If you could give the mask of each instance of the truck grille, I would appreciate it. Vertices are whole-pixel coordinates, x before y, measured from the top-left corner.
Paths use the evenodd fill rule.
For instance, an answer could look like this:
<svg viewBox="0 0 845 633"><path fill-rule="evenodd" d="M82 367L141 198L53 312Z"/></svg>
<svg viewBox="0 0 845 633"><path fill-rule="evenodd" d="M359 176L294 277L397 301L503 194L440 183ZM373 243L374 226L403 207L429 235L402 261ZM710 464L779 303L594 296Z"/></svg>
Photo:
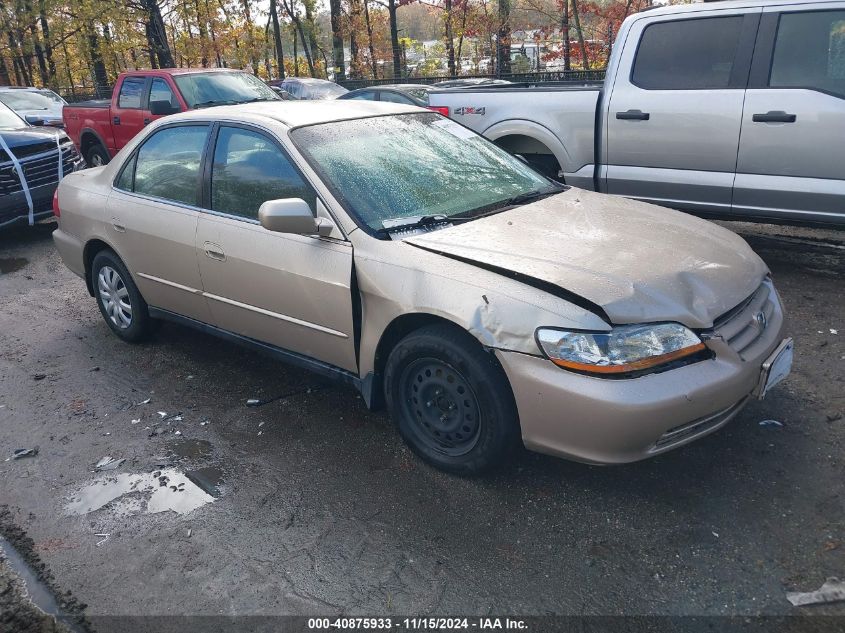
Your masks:
<svg viewBox="0 0 845 633"><path fill-rule="evenodd" d="M761 284L757 291L742 303L716 320L713 331L714 335L723 339L744 360L748 357L754 356L757 351L755 343L760 342L774 314L777 297L771 282L767 280Z"/></svg>
<svg viewBox="0 0 845 633"><path fill-rule="evenodd" d="M58 182L58 150L54 149L29 157L25 157L19 160L30 189ZM11 162L0 165L0 195L7 195L17 193L23 190L20 179ZM79 156L75 147L68 143L61 147L62 152L63 170L65 174L70 173L74 168Z"/></svg>
<svg viewBox="0 0 845 633"><path fill-rule="evenodd" d="M657 441L651 450L653 452L667 448L716 428L724 423L740 410L747 401L746 397L738 402L723 410L685 424L674 427L666 431Z"/></svg>

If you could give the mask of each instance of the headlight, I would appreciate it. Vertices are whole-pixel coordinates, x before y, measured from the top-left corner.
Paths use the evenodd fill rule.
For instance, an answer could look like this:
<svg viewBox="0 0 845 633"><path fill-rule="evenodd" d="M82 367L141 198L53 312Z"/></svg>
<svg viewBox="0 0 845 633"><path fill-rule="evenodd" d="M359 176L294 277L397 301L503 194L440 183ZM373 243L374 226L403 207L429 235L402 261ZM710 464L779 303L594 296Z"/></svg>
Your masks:
<svg viewBox="0 0 845 633"><path fill-rule="evenodd" d="M599 374L619 374L644 370L695 354L706 349L699 337L683 325L676 323L660 323L614 327L610 332L567 331L549 328L539 328L536 333L538 344L549 359L559 366L578 371Z"/></svg>

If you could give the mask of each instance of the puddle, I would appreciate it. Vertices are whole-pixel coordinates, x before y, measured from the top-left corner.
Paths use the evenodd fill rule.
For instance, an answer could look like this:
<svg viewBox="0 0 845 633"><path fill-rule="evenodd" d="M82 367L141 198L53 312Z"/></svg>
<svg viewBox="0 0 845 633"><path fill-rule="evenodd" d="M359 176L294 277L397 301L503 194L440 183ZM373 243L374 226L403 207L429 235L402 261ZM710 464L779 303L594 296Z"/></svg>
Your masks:
<svg viewBox="0 0 845 633"><path fill-rule="evenodd" d="M25 267L28 264L28 260L24 258L0 258L0 274L6 274L18 271Z"/></svg>
<svg viewBox="0 0 845 633"><path fill-rule="evenodd" d="M108 506L115 513L121 516L145 513L150 514L171 511L183 515L214 501L219 494L218 486L223 483L222 474L219 469L209 468L186 472L173 468L166 468L144 474L118 473L98 478L77 493L64 508L68 514L83 515Z"/></svg>
<svg viewBox="0 0 845 633"><path fill-rule="evenodd" d="M11 568L24 584L29 600L42 612L53 617L57 621L61 623L73 633L81 633L81 629L73 622L61 608L51 590L42 582L34 571L12 545L4 537L0 536L0 550Z"/></svg>
<svg viewBox="0 0 845 633"><path fill-rule="evenodd" d="M168 450L176 456L181 458L185 458L194 460L209 456L213 451L212 445L209 441L200 439L185 439L180 441L173 443L168 446Z"/></svg>

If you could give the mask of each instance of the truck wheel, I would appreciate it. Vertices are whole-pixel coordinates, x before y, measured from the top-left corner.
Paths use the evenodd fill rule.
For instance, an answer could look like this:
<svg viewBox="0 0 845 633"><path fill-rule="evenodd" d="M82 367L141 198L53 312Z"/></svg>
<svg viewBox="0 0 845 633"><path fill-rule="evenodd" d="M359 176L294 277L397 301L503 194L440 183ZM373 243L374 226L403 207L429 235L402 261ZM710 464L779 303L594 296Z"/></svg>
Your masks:
<svg viewBox="0 0 845 633"><path fill-rule="evenodd" d="M395 347L388 358L385 375L385 391L387 407L403 438L417 455L437 468L457 475L475 475L503 462L509 453L520 441L517 411L507 378L492 356L465 333L447 325L437 325L423 328L410 334Z"/></svg>
<svg viewBox="0 0 845 633"><path fill-rule="evenodd" d="M102 250L94 258L91 268L92 284L100 311L106 323L117 336L125 341L134 343L142 340L150 333L152 324L147 305L125 266L118 256L110 250Z"/></svg>
<svg viewBox="0 0 845 633"><path fill-rule="evenodd" d="M110 162L110 157L106 149L101 144L97 143L89 148L86 152L85 157L86 162L89 167L97 167L105 165Z"/></svg>

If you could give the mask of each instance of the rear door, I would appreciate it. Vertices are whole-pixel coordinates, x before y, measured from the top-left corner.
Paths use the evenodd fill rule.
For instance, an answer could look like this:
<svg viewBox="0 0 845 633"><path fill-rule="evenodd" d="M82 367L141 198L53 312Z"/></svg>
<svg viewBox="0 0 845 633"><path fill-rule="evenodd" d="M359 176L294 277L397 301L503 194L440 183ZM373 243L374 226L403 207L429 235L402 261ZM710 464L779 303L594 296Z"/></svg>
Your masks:
<svg viewBox="0 0 845 633"><path fill-rule="evenodd" d="M665 16L643 17L633 24L625 42L617 74L611 91L605 126L605 184L606 192L644 199L668 206L693 210L726 211L730 209L745 90L761 8L731 8L727 2L727 8L690 14L682 19Z"/></svg>
<svg viewBox="0 0 845 633"><path fill-rule="evenodd" d="M210 124L182 124L160 128L145 141L122 166L108 202L107 229L110 241L126 264L146 301L152 306L165 309L207 323L211 321L209 309L203 296L195 245L200 189L201 164L210 130Z"/></svg>
<svg viewBox="0 0 845 633"><path fill-rule="evenodd" d="M145 126L144 119L149 116L145 110L148 91L148 76L126 76L121 83L117 97L114 101L111 109L112 121L112 127L115 145L115 152L121 149Z"/></svg>
<svg viewBox="0 0 845 633"><path fill-rule="evenodd" d="M196 244L203 285L215 325L226 330L351 371L358 369L354 347L352 307L352 246L347 240L277 233L266 230L258 223L258 209L267 199L303 198L316 214L317 194L301 174L279 142L263 130L245 125L221 124L210 153L205 208L199 219Z"/></svg>
<svg viewBox="0 0 845 633"><path fill-rule="evenodd" d="M845 218L845 2L800 5L800 11L790 11L788 7L768 7L764 10L744 110L733 205L734 212L804 220L824 221Z"/></svg>

